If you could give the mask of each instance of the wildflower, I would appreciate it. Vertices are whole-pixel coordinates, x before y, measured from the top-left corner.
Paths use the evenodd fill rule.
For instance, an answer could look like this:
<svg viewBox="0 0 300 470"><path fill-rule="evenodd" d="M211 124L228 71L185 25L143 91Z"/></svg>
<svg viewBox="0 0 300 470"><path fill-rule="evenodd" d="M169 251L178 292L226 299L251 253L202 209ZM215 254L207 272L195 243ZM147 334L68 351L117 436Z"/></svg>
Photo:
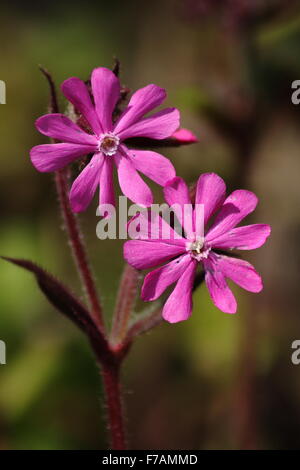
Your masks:
<svg viewBox="0 0 300 470"><path fill-rule="evenodd" d="M184 181L178 177L169 182L164 189L165 199L174 211L184 230L184 237L175 232L168 226L170 236L167 240L162 236L158 239L154 239L149 236L151 226L141 231L135 240L126 241L124 248L124 256L128 263L140 270L156 267L167 261L168 263L147 274L142 289L142 298L146 301L154 301L171 285L176 283L175 288L164 305L162 314L164 319L172 323L188 319L192 310L192 294L197 268L201 267L204 271L206 284L214 304L224 313L235 313L237 309L236 300L225 279L230 279L243 288L251 292L260 292L263 287L261 278L252 265L245 261L233 256L227 250L248 250L257 248L264 244L270 233L270 225L258 224L236 227L243 219L255 209L258 200L254 193L246 190L236 190L226 198L226 187L224 181L215 173L208 173L200 176L197 183L195 200L196 206L190 213L190 218L183 217L185 208L191 206L188 189ZM196 215L197 205L202 205L204 230L200 230ZM161 234L166 228L166 222L160 218Z"/></svg>
<svg viewBox="0 0 300 470"><path fill-rule="evenodd" d="M147 207L152 204L152 194L150 189L140 176L139 171L162 186L176 175L175 169L169 160L156 152L141 150L129 150L125 143L127 138L142 137L161 140L170 137L179 127L179 111L175 108L166 108L148 117L143 117L162 103L166 97L166 90L152 84L140 89L133 94L126 108L114 123L113 113L120 98L120 82L113 72L105 68L97 68L92 72L91 79L92 98L85 83L77 78L69 78L62 85L62 91L66 97L83 117L92 133L80 127L63 114L50 114L40 117L36 122L36 127L42 134L62 142L35 146L31 151L31 160L36 169L42 172L50 172L58 170L84 155L93 154L91 160L75 180L70 191L70 199L72 210L78 212L86 210L100 184L100 204L114 204L113 175L113 168L116 164L120 186L123 194L139 205Z"/></svg>

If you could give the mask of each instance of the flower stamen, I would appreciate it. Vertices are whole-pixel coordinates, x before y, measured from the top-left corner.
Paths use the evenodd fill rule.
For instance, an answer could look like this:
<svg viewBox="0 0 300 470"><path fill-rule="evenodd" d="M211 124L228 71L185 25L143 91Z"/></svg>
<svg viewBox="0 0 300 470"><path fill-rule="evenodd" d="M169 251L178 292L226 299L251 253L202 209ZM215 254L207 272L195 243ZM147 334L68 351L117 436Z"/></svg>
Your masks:
<svg viewBox="0 0 300 470"><path fill-rule="evenodd" d="M195 260L200 261L207 258L211 248L209 248L205 247L205 240L203 237L198 237L195 241L187 243L187 250L190 254L192 258L197 259Z"/></svg>
<svg viewBox="0 0 300 470"><path fill-rule="evenodd" d="M105 133L100 136L99 145L99 151L100 151L105 154L105 155L110 156L114 155L117 151L120 141L119 137L111 133Z"/></svg>

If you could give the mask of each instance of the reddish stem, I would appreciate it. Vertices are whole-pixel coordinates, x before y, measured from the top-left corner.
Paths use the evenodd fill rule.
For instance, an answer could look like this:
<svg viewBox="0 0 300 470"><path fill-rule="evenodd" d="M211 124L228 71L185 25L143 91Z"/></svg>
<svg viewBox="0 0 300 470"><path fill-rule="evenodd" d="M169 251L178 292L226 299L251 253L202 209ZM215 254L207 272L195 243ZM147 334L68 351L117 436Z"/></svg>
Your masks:
<svg viewBox="0 0 300 470"><path fill-rule="evenodd" d="M114 363L104 364L102 366L102 374L106 398L109 428L111 439L111 448L114 450L123 450L127 449L124 429L123 412L123 406L121 398L120 371L120 361L115 361Z"/></svg>
<svg viewBox="0 0 300 470"><path fill-rule="evenodd" d="M106 338L103 321L101 306L99 302L95 285L89 266L85 249L82 237L76 217L70 207L67 188L68 188L66 174L62 171L57 171L55 180L63 215L66 225L72 250L82 281L87 293L92 308L91 315L100 332L101 337ZM102 350L99 355L99 344L94 346L99 361L102 366L102 374L105 392L109 427L111 438L111 445L113 450L122 450L126 448L125 442L121 393L120 380L119 376L121 360L113 350L108 346L107 350Z"/></svg>

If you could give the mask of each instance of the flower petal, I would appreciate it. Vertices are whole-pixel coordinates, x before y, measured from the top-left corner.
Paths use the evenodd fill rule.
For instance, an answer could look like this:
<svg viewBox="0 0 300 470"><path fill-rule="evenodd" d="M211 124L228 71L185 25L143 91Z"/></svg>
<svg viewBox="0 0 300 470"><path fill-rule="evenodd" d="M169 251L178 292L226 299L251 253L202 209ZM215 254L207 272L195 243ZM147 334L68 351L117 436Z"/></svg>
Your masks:
<svg viewBox="0 0 300 470"><path fill-rule="evenodd" d="M187 320L190 316L192 311L192 292L195 276L197 265L197 261L190 259L189 264L180 278L176 286L171 294L168 299L163 308L162 315L165 320L171 323L175 323L181 321Z"/></svg>
<svg viewBox="0 0 300 470"><path fill-rule="evenodd" d="M99 184L100 173L103 164L104 158L101 153L96 153L93 157L90 162L83 170L75 180L72 185L71 190L69 195L71 206L73 212L82 212L87 208L91 201Z"/></svg>
<svg viewBox="0 0 300 470"><path fill-rule="evenodd" d="M215 212L223 203L225 199L226 195L226 186L222 178L220 178L217 174L213 173L205 173L200 176L197 183L196 194L195 200L196 204L204 204L204 226Z"/></svg>
<svg viewBox="0 0 300 470"><path fill-rule="evenodd" d="M141 120L124 129L120 132L114 131L117 132L120 139L124 140L128 138L139 137L143 137L161 140L170 137L173 132L179 127L180 119L180 115L179 111L175 108L167 108L160 111L147 118Z"/></svg>
<svg viewBox="0 0 300 470"><path fill-rule="evenodd" d="M77 158L86 155L90 153L92 148L90 145L85 145L66 143L60 143L58 144L49 144L39 145L32 148L30 152L31 161L36 169L41 172L50 172L58 170L64 167L70 163Z"/></svg>
<svg viewBox="0 0 300 470"><path fill-rule="evenodd" d="M83 81L76 77L72 77L64 81L61 87L62 91L67 99L71 102L74 106L85 118L89 123L96 135L100 135L103 131L98 118L94 105L93 105L86 85Z"/></svg>
<svg viewBox="0 0 300 470"><path fill-rule="evenodd" d="M93 70L91 77L91 83L96 111L104 132L112 130L112 115L115 107L120 97L120 84L119 80L113 72L106 68L101 67Z"/></svg>
<svg viewBox="0 0 300 470"><path fill-rule="evenodd" d="M251 292L259 292L263 289L263 285L262 280L260 276L256 271L252 265L246 261L237 258L220 255L217 255L217 261L218 269L222 272L225 277L230 279L238 285L244 289Z"/></svg>
<svg viewBox="0 0 300 470"><path fill-rule="evenodd" d="M165 186L164 191L164 196L166 201L170 206L174 204L181 204L179 205L191 204L188 188L184 180L180 177L175 177Z"/></svg>
<svg viewBox="0 0 300 470"><path fill-rule="evenodd" d="M214 262L212 257L210 255L209 258L203 261L204 266L205 270L205 278L206 284L213 302L217 308L226 313L230 313L231 314L236 313L237 307L236 300L232 292L228 286L225 278L223 273L219 269L218 263Z"/></svg>
<svg viewBox="0 0 300 470"><path fill-rule="evenodd" d="M191 259L189 255L184 254L178 258L159 268L147 274L144 281L141 294L141 298L145 301L152 301L157 299L171 284L175 283L184 272L190 263Z"/></svg>
<svg viewBox="0 0 300 470"><path fill-rule="evenodd" d="M200 140L189 130L184 128L180 128L171 135L171 138L179 142L177 143L183 144L187 144L196 143Z"/></svg>
<svg viewBox="0 0 300 470"><path fill-rule="evenodd" d="M118 134L128 127L135 123L147 113L161 104L165 100L166 96L166 92L164 89L157 86L153 84L147 86L136 91L132 96L127 107L122 114L119 119L113 131Z"/></svg>
<svg viewBox="0 0 300 470"><path fill-rule="evenodd" d="M270 226L265 224L254 224L252 225L244 226L232 229L231 231L227 232L220 236L213 239L212 245L214 248L225 249L234 249L247 250L254 249L258 248L263 245L270 234L271 230Z"/></svg>
<svg viewBox="0 0 300 470"><path fill-rule="evenodd" d="M179 177L175 177L167 183L164 189L164 196L166 201L173 209L180 224L184 229L188 238L193 238L194 232L193 211L188 188L184 180Z"/></svg>
<svg viewBox="0 0 300 470"><path fill-rule="evenodd" d="M146 176L160 185L163 186L170 180L176 176L176 172L170 160L156 152L151 151L137 150L130 150L126 149L126 153L130 159L135 169L146 175Z"/></svg>
<svg viewBox="0 0 300 470"><path fill-rule="evenodd" d="M209 230L206 235L206 241L210 242L221 235L235 227L238 224L249 214L254 210L257 204L258 200L255 194L246 190L236 190L226 199Z"/></svg>
<svg viewBox="0 0 300 470"><path fill-rule="evenodd" d="M104 157L104 163L101 171L100 180L100 186L99 201L100 205L105 204L110 204L115 206L115 200L113 180L113 161L111 157Z"/></svg>
<svg viewBox="0 0 300 470"><path fill-rule="evenodd" d="M186 249L187 240L184 238L171 227L169 222L161 217L158 213L153 210L143 210L133 217L128 223L128 229L130 237L136 240L141 240L160 241L173 244L177 244ZM134 224L134 227L131 231L131 225Z"/></svg>
<svg viewBox="0 0 300 470"><path fill-rule="evenodd" d="M181 254L185 253L185 247L174 244L170 244L165 241L132 240L130 240L124 243L124 257L129 264L140 270L155 267Z"/></svg>
<svg viewBox="0 0 300 470"><path fill-rule="evenodd" d="M123 194L127 197L132 201L137 204L144 207L148 207L152 204L153 200L152 192L145 182L142 179L134 167L130 159L125 156L126 155L116 155L115 159L117 166L119 183Z"/></svg>
<svg viewBox="0 0 300 470"><path fill-rule="evenodd" d="M63 114L49 114L43 116L36 120L36 127L40 133L52 138L57 139L64 142L71 143L75 143L92 146L91 152L95 151L97 147L97 139L95 135L91 135L85 132L78 126Z"/></svg>

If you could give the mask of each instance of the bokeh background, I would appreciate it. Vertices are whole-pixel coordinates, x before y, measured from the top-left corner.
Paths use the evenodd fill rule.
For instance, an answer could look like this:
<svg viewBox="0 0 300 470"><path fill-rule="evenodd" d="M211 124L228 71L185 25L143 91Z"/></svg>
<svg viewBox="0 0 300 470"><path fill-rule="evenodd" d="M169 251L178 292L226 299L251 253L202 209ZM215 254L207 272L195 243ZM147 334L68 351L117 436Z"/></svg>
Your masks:
<svg viewBox="0 0 300 470"><path fill-rule="evenodd" d="M300 368L291 363L291 343L300 337L299 287L300 233L300 135L299 128L300 108L291 103L291 82L300 78L300 2L279 0L182 0L67 2L17 2L13 0L1 5L0 54L0 78L7 84L7 105L0 105L1 134L0 147L1 170L0 175L0 253L8 256L28 258L47 268L78 292L80 288L61 224L52 175L38 174L29 162L29 148L47 141L35 131L33 122L47 110L48 88L38 69L39 63L50 70L58 84L70 76L86 78L95 66L112 66L114 55L121 60L121 82L134 89L154 82L168 90L168 103L181 109L183 126L192 129L201 139L197 145L163 151L176 165L177 173L193 183L201 172L215 171L225 178L229 189L241 187L255 191L261 200L250 221L272 224L272 237L265 246L255 252L245 254L263 276L265 288L259 296L234 288L239 304L238 314L229 316L214 308L204 285L194 294L194 314L189 321L174 325L165 324L138 340L125 364L123 379L131 448L139 449L300 448ZM101 380L86 342L80 333L49 305L37 288L33 276L1 260L0 267L0 338L7 343L7 365L0 365L0 449L103 449L106 445ZM95 202L81 218L109 323L122 269L122 242L97 240ZM162 201L162 192L154 187L157 202Z"/></svg>

